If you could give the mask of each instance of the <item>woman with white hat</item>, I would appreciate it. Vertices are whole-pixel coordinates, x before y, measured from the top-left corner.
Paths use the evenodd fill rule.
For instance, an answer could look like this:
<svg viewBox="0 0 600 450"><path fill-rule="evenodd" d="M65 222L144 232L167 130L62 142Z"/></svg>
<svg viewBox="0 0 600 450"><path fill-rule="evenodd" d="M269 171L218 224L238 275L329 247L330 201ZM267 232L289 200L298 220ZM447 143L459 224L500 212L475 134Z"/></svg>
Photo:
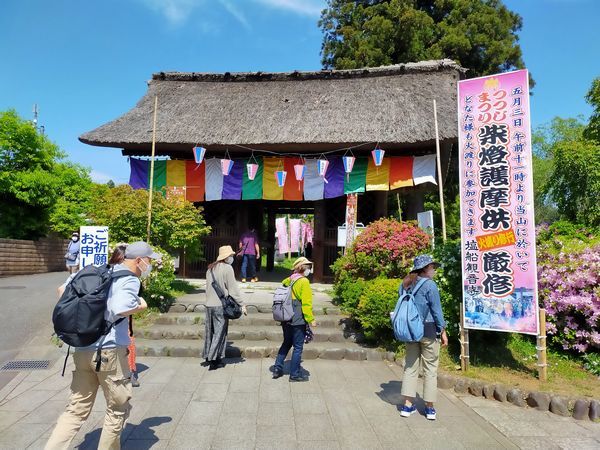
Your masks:
<svg viewBox="0 0 600 450"><path fill-rule="evenodd" d="M291 276L283 280L282 284L285 286L291 285L294 313L291 321L282 323L283 336L284 340L278 352L274 368L273 379L279 378L283 376L283 364L289 350L293 347L289 382L299 382L308 381L308 377L304 375L300 366L307 324L316 326L312 306L312 292L308 278L308 274L312 273L313 263L304 257L300 257L293 264L293 272Z"/></svg>
<svg viewBox="0 0 600 450"><path fill-rule="evenodd" d="M216 261L209 265L206 275L206 298L205 339L203 356L209 365L209 370L214 370L226 366L222 361L225 355L228 326L228 319L224 317L222 302L212 285L213 280L218 284L225 296L229 295L242 307L242 311L246 315L246 308L243 303L240 291L237 284L232 266L235 254L231 246L221 246Z"/></svg>
<svg viewBox="0 0 600 450"><path fill-rule="evenodd" d="M420 361L423 366L423 399L425 403L425 415L428 420L436 420L436 411L434 407L437 391L437 371L439 359L440 345L448 346L448 339L445 329L446 325L443 315L440 296L437 285L432 279L439 264L429 255L419 255L414 260L413 269L404 279L400 287L400 292L410 292L414 290L414 302L424 322L424 337L418 342L407 342L404 372L401 393L404 397L404 404L400 413L402 417L408 417L415 412L414 399L416 395L419 367Z"/></svg>

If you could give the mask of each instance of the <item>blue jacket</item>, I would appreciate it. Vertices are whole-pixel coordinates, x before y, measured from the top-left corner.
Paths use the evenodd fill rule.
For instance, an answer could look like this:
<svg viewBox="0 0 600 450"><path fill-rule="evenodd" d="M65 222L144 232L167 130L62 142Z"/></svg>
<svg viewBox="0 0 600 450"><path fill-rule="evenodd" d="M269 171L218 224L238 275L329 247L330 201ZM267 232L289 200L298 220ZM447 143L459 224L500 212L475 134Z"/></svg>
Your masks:
<svg viewBox="0 0 600 450"><path fill-rule="evenodd" d="M416 293L414 297L415 304L419 310L421 316L424 320L425 323L434 323L437 333L439 333L447 326L443 316L439 291L436 284L433 280L427 279L425 281ZM417 280L412 288L418 284L420 280L425 279L422 277L418 277ZM399 292L399 296L401 296L403 287L400 283Z"/></svg>

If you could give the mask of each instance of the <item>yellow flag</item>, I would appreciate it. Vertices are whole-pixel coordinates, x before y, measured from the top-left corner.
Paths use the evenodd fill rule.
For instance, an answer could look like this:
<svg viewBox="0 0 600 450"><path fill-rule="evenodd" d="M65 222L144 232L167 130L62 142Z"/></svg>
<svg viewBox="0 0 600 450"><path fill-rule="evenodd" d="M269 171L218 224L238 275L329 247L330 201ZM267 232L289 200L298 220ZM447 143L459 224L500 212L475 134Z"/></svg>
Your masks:
<svg viewBox="0 0 600 450"><path fill-rule="evenodd" d="M385 191L389 190L390 157L383 159L381 166L376 166L372 158L369 158L366 179L366 191Z"/></svg>
<svg viewBox="0 0 600 450"><path fill-rule="evenodd" d="M284 163L283 158L277 158L265 157L263 160L263 199L268 200L283 200L283 195L284 191L283 187L279 187L277 182L276 173L277 170L284 170Z"/></svg>
<svg viewBox="0 0 600 450"><path fill-rule="evenodd" d="M171 187L178 186L186 186L186 161L181 161L167 160L167 186Z"/></svg>

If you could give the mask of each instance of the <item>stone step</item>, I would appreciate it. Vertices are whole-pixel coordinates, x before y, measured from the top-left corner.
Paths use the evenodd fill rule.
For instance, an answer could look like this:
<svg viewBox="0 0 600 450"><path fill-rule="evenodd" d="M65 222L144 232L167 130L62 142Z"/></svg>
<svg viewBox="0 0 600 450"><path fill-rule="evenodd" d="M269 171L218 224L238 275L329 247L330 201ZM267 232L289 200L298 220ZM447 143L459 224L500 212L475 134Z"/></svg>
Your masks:
<svg viewBox="0 0 600 450"><path fill-rule="evenodd" d="M197 340L204 339L205 335L205 330L204 326L198 324L192 325L164 325L156 324L147 328L135 330L135 336L141 338L149 340L172 339L183 340ZM235 341L242 340L257 342L261 342L261 346L271 342L282 342L282 331L280 325L274 326L251 325L245 321L231 321L229 326L228 335L228 339ZM352 342L356 342L360 340L355 334L345 333L342 330L334 328L323 328L319 326L313 328L314 338L314 342L344 342L348 340Z"/></svg>
<svg viewBox="0 0 600 450"><path fill-rule="evenodd" d="M339 360L343 359L354 360L383 360L387 354L379 349L363 347L348 341L342 343L332 342L313 342L305 345L303 352L303 360L320 359ZM136 339L137 355L150 356L193 357L201 357L204 341L200 340L186 340L168 339L158 340ZM268 357L275 357L282 342L240 340L228 341L226 352L227 357L261 358Z"/></svg>
<svg viewBox="0 0 600 450"><path fill-rule="evenodd" d="M204 312L206 304L198 302L186 302L185 300L179 299L169 309L169 313L191 313ZM271 304L259 303L256 304L248 303L247 308L248 314L272 314L272 308ZM316 315L337 315L341 314L340 308L335 306L329 306L315 305L312 312Z"/></svg>
<svg viewBox="0 0 600 450"><path fill-rule="evenodd" d="M161 314L156 318L154 323L158 325L203 325L205 320L205 315L203 312L187 313L174 313L170 312ZM249 314L237 320L230 321L230 326L234 326L239 323L250 325L263 326L281 326L278 322L274 321L270 311L269 314L263 313L253 314ZM347 316L339 315L315 315L315 319L321 328L344 328L349 319Z"/></svg>

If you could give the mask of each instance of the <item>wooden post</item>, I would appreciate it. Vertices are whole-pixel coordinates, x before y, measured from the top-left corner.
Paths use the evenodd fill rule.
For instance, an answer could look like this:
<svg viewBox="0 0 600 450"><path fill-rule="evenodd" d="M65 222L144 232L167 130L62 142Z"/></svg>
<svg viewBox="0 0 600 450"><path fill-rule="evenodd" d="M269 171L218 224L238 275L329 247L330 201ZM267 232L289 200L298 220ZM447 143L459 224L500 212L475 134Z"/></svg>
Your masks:
<svg viewBox="0 0 600 450"><path fill-rule="evenodd" d="M153 119L152 140L152 144L151 163L149 181L148 206L147 229L147 242L150 243L151 223L152 200L153 196L153 186L154 164L156 137L157 108L158 104L158 98L159 97L155 96L154 109Z"/></svg>
<svg viewBox="0 0 600 450"><path fill-rule="evenodd" d="M539 308L539 314L540 330L537 338L538 376L540 381L545 382L547 381L547 373L546 332L546 313L544 308Z"/></svg>
<svg viewBox="0 0 600 450"><path fill-rule="evenodd" d="M434 98L433 103L434 115L434 119L436 142L436 158L438 179L438 183L440 203L441 215L442 229L443 241L446 242L446 226L445 213L443 193L443 185L441 169L441 157L439 137L437 114L437 108L436 101Z"/></svg>
<svg viewBox="0 0 600 450"><path fill-rule="evenodd" d="M461 304L460 317L460 333L461 355L460 357L461 361L461 371L466 372L469 368L469 336L468 331L464 327L464 310Z"/></svg>

